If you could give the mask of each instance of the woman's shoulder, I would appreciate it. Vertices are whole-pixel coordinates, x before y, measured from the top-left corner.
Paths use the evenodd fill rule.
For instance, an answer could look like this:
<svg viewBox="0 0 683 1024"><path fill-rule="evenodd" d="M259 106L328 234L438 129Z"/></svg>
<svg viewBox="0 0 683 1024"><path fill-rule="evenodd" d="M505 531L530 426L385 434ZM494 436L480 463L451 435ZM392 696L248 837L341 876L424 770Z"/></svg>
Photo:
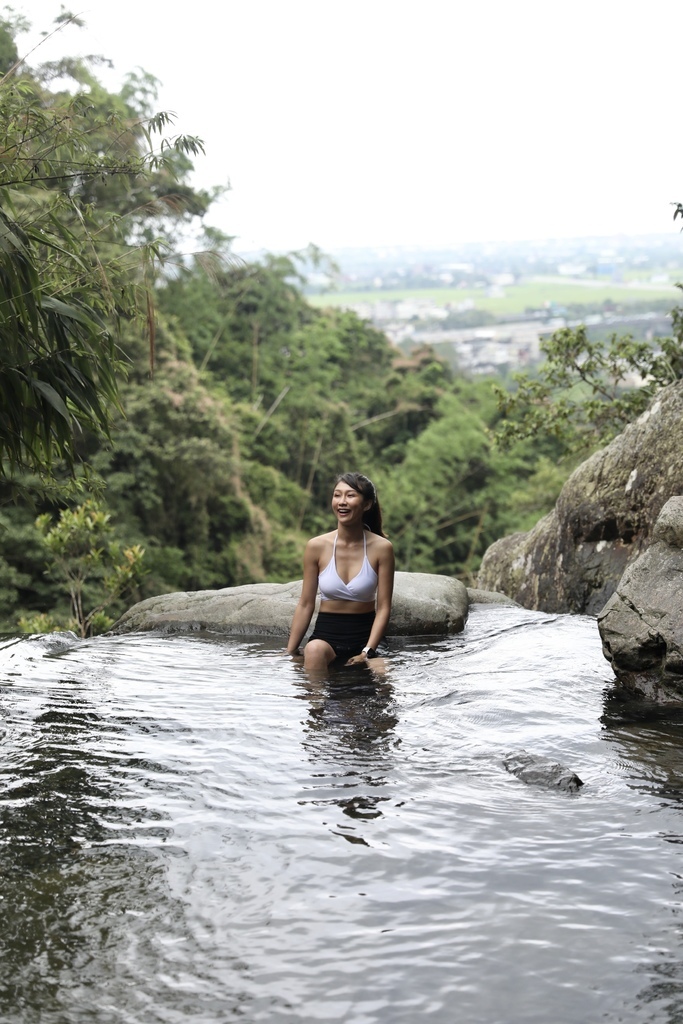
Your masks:
<svg viewBox="0 0 683 1024"><path fill-rule="evenodd" d="M331 531L331 532L319 535L312 538L306 543L307 550L314 552L322 551L333 543L335 535L335 531Z"/></svg>
<svg viewBox="0 0 683 1024"><path fill-rule="evenodd" d="M393 552L393 546L387 538L374 533L368 532L367 537L369 546L379 554Z"/></svg>

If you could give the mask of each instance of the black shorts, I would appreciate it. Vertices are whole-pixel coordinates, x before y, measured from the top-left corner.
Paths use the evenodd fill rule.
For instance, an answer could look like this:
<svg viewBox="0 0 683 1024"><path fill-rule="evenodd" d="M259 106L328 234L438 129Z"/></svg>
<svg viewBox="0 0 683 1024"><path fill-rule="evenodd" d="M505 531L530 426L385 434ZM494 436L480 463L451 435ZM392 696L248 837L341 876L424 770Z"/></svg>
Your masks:
<svg viewBox="0 0 683 1024"><path fill-rule="evenodd" d="M310 640L319 639L328 643L334 651L337 660L346 660L361 653L368 642L375 618L375 611L357 614L353 613L348 614L325 612L319 612Z"/></svg>

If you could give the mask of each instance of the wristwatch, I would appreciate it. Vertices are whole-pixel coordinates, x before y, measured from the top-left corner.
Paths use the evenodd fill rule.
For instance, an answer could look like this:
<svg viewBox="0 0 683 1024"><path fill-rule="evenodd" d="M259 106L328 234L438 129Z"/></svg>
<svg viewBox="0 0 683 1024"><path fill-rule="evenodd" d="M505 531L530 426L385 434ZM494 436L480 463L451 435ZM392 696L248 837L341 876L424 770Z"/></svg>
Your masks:
<svg viewBox="0 0 683 1024"><path fill-rule="evenodd" d="M368 646L363 648L362 653L365 655L366 659L373 659L378 656L376 650Z"/></svg>

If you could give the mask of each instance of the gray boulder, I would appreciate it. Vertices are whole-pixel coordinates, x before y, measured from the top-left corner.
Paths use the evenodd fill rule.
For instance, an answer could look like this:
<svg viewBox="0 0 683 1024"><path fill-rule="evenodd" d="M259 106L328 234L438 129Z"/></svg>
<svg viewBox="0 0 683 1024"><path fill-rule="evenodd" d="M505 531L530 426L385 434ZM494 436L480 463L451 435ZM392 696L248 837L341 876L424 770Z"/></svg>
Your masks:
<svg viewBox="0 0 683 1024"><path fill-rule="evenodd" d="M112 628L111 633L121 633L156 630L179 632L206 630L229 634L287 635L291 618L301 590L301 581L284 584L264 583L212 590L163 594L137 603L125 612Z"/></svg>
<svg viewBox="0 0 683 1024"><path fill-rule="evenodd" d="M574 772L549 758L533 755L522 748L508 753L503 760L504 768L522 781L528 784L537 785L552 789L557 789L567 792L576 792L584 783Z"/></svg>
<svg viewBox="0 0 683 1024"><path fill-rule="evenodd" d="M162 595L140 602L124 613L112 629L113 633L156 630L179 632L197 630L204 630L233 635L245 634L287 636L293 614L301 592L301 581L283 584L265 583L247 585L213 591L183 592ZM420 573L397 572L396 577L392 613L387 635L427 635L456 633L462 631L468 615L469 603L465 585L450 577Z"/></svg>
<svg viewBox="0 0 683 1024"><path fill-rule="evenodd" d="M683 496L674 496L666 502L655 524L650 545L625 571L614 593L598 616L598 624L605 656L612 666L618 681L625 687L642 695L662 701L683 700Z"/></svg>
<svg viewBox="0 0 683 1024"><path fill-rule="evenodd" d="M466 587L453 577L434 574L396 572L391 617L386 635L428 635L457 633L462 631L468 616L469 602Z"/></svg>
<svg viewBox="0 0 683 1024"><path fill-rule="evenodd" d="M646 411L607 446L582 463L565 483L553 511L538 522L531 531L507 536L493 544L484 555L476 586L507 594L524 607L549 612L597 614L614 592L625 568L649 546L655 521L668 498L683 491L683 380L661 391Z"/></svg>

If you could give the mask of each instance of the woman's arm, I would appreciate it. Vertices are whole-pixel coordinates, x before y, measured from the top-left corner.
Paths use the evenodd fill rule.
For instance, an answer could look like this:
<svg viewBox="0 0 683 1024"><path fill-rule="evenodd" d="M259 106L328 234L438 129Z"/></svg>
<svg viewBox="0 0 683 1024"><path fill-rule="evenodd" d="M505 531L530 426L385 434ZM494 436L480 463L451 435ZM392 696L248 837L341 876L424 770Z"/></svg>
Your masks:
<svg viewBox="0 0 683 1024"><path fill-rule="evenodd" d="M378 584L375 621L368 642L368 646L375 649L382 639L388 626L391 612L393 595L395 564L393 546L387 541L387 550L381 554L378 569Z"/></svg>
<svg viewBox="0 0 683 1024"><path fill-rule="evenodd" d="M393 547L390 542L385 540L380 551L377 571L378 575L378 582L375 619L368 641L367 646L376 649L383 637L388 626L391 612L394 582L395 563ZM365 660L365 655L361 654L350 659L346 664L354 664Z"/></svg>
<svg viewBox="0 0 683 1024"><path fill-rule="evenodd" d="M292 620L287 648L287 653L292 654L296 653L305 635L314 612L318 585L319 548L318 539L314 538L307 543L304 556L304 571L301 595Z"/></svg>

